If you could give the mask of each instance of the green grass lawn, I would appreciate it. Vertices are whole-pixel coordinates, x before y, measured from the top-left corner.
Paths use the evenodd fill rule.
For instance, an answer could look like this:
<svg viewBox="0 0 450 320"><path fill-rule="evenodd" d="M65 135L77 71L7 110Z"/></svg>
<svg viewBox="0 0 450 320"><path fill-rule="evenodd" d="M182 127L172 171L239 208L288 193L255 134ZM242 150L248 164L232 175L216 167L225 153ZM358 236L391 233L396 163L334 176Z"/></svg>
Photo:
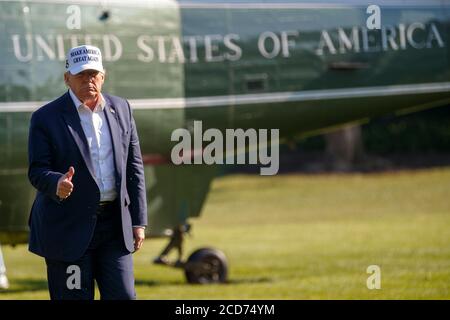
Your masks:
<svg viewBox="0 0 450 320"><path fill-rule="evenodd" d="M450 168L419 171L380 174L316 175L287 175L271 177L251 176L229 176L215 180L201 218L193 221L193 236L186 239L186 256L196 248L212 246L224 251L229 261L229 283L222 285L187 285L181 271L151 264L152 259L166 243L166 239L148 240L142 250L135 255L137 294L140 299L450 299ZM11 287L9 291L0 292L0 299L48 299L44 262L27 251L25 245L15 248L3 248ZM381 269L381 290L369 290L366 285L367 276L366 270L369 265L378 265Z"/></svg>

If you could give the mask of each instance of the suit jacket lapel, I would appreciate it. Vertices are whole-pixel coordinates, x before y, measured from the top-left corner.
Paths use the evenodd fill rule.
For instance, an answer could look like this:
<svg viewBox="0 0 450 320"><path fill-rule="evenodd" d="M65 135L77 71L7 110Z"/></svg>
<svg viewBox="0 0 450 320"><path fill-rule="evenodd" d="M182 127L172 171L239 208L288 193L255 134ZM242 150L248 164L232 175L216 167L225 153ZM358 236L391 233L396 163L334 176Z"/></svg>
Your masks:
<svg viewBox="0 0 450 320"><path fill-rule="evenodd" d="M95 181L95 172L93 168L92 161L89 148L86 137L83 130L81 125L81 121L75 106L68 92L66 94L66 103L64 107L63 117L70 132L74 138L75 142L78 147L83 158L90 173Z"/></svg>
<svg viewBox="0 0 450 320"><path fill-rule="evenodd" d="M105 115L108 123L111 135L112 143L113 147L114 159L116 170L117 175L116 177L117 181L121 181L122 175L122 168L120 158L122 153L121 144L120 127L119 129L117 113L114 108L111 102L106 95L103 95L106 103L104 110Z"/></svg>

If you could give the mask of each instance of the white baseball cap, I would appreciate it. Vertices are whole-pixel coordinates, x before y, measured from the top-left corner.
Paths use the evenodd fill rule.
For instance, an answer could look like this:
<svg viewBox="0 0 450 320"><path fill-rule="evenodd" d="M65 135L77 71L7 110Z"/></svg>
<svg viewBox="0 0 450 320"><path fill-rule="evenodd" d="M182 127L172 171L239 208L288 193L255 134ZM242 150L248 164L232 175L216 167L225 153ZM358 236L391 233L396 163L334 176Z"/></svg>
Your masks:
<svg viewBox="0 0 450 320"><path fill-rule="evenodd" d="M104 72L102 61L102 57L100 49L94 46L88 45L82 45L70 49L67 55L66 64L66 69L73 75L77 74L85 70L91 69L99 71Z"/></svg>

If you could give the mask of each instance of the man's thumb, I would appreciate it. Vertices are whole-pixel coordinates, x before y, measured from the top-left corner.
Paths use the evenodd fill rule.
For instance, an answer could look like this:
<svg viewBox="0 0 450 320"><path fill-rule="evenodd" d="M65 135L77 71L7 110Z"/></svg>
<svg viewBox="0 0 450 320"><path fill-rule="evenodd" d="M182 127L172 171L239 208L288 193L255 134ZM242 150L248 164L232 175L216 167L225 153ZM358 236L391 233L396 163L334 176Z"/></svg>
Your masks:
<svg viewBox="0 0 450 320"><path fill-rule="evenodd" d="M73 174L74 176L75 171L73 166L70 166L68 171L65 175L67 180L68 179L70 181L71 181Z"/></svg>

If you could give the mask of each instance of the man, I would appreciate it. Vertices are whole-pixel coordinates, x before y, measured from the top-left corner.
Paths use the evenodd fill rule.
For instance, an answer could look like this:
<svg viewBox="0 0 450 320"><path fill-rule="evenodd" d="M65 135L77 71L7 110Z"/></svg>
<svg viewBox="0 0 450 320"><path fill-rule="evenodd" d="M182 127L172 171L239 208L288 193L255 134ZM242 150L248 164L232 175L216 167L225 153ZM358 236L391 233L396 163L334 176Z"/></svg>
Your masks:
<svg viewBox="0 0 450 320"><path fill-rule="evenodd" d="M30 231L29 250L45 258L49 289L51 299L94 299L95 279L102 299L135 299L133 265L131 253L140 249L144 239L144 229L147 224L146 194L143 165L136 127L128 101L101 92L105 77L100 49L92 46L84 45L71 49L67 55L65 81L69 89L65 94L34 112L31 119L29 135L29 181L38 190L30 215Z"/></svg>
<svg viewBox="0 0 450 320"><path fill-rule="evenodd" d="M9 288L9 284L8 279L6 273L6 268L3 257L1 248L1 244L0 246L0 290Z"/></svg>

